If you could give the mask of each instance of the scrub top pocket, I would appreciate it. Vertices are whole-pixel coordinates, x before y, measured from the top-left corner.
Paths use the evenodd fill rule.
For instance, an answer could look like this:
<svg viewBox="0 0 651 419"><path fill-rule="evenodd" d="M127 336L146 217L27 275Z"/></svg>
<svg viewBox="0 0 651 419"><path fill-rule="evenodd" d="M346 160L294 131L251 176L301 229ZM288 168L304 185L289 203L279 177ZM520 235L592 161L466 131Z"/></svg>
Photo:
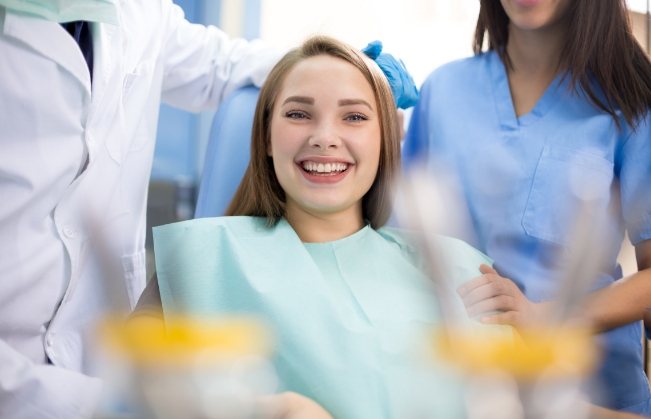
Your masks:
<svg viewBox="0 0 651 419"><path fill-rule="evenodd" d="M610 203L614 174L614 164L603 157L585 150L554 146L544 146L532 180L531 188L522 219L522 227L528 235L565 246L569 244L578 217L583 216L579 213L584 204L592 213L601 214Z"/></svg>

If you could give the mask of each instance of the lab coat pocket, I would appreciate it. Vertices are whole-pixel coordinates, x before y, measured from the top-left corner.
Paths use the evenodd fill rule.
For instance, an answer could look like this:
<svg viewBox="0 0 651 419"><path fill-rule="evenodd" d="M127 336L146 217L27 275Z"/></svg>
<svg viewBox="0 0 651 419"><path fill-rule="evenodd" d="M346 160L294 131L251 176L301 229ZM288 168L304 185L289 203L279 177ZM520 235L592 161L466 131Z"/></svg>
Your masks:
<svg viewBox="0 0 651 419"><path fill-rule="evenodd" d="M131 307L133 308L138 300L145 286L146 266L146 252L144 248L132 254L126 255L121 258L123 270L125 275L125 284Z"/></svg>
<svg viewBox="0 0 651 419"><path fill-rule="evenodd" d="M135 68L124 75L121 93L121 99L119 104L118 119L115 123L121 126L122 130L120 134L115 136L120 138L111 138L107 143L111 156L120 164L127 153L132 150L137 149L141 149L150 137L146 135L140 135L138 128L143 121L147 120L146 109L146 105L151 96L151 88L153 80L154 60L146 60L139 63Z"/></svg>
<svg viewBox="0 0 651 419"><path fill-rule="evenodd" d="M155 107L157 110L159 106L159 93L153 94L152 89L154 78L155 60L147 60L139 63L135 68L133 72L126 75L123 84L123 97L122 106L124 111L128 136L131 140L126 152L141 150L149 141L154 141L153 135L149 135L149 131L140 129L144 125L149 121L148 115L152 112L149 106L152 100L156 100Z"/></svg>
<svg viewBox="0 0 651 419"><path fill-rule="evenodd" d="M150 84L152 80L151 76L154 66L154 60L146 60L138 63L132 71L127 73L124 78L122 90L123 105L128 100L132 98L132 95L137 94L138 90L142 90L142 87Z"/></svg>
<svg viewBox="0 0 651 419"><path fill-rule="evenodd" d="M581 212L582 208L589 209L591 213L597 214L602 213L610 203L614 176L614 164L593 151L546 145L542 152L533 178L529 197L523 214L522 225L528 235L565 246L569 244L578 219L587 215Z"/></svg>

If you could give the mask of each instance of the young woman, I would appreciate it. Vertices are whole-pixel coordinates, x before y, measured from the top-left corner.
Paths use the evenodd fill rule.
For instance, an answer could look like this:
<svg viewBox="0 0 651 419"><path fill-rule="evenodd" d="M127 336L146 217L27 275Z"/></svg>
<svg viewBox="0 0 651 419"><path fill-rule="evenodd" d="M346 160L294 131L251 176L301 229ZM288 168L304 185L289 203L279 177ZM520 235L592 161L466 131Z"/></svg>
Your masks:
<svg viewBox="0 0 651 419"><path fill-rule="evenodd" d="M446 165L458 178L466 198L475 235L466 239L495 260L495 270L484 267L480 278L459 290L471 315L498 311L502 314L484 316L484 322L519 325L546 314L568 255L577 255L579 247L597 243L577 243L572 234L577 221L603 228L610 238L601 245L605 267L595 280L599 291L593 293L582 310L586 319L604 333L598 337L603 350L603 366L599 373L603 396L598 402L606 406L651 415L649 387L643 370L640 321L651 301L651 131L649 112L651 101L651 63L631 34L624 0L482 0L474 44L475 56L438 68L425 83L413 115L403 151L407 166L421 159L433 166ZM636 249L639 272L624 280L616 259L626 230Z"/></svg>
<svg viewBox="0 0 651 419"><path fill-rule="evenodd" d="M418 353L427 350L427 330L437 324L439 317L432 283L420 269L415 250L397 231L383 227L391 211L391 187L400 165L400 132L393 95L381 70L363 54L333 39L315 36L285 56L271 72L260 93L254 119L250 165L228 211L231 217L200 219L156 228L154 234L158 282L164 312L253 313L268 322L277 339L274 363L283 389L311 398L336 417L349 419L427 417L438 413L443 417L456 417L460 403L458 388L442 374L430 376ZM478 265L490 262L484 255L459 240L441 238L441 248L451 268L450 280L460 283L479 274ZM143 298L155 294L150 287ZM456 306L464 310L460 298Z"/></svg>

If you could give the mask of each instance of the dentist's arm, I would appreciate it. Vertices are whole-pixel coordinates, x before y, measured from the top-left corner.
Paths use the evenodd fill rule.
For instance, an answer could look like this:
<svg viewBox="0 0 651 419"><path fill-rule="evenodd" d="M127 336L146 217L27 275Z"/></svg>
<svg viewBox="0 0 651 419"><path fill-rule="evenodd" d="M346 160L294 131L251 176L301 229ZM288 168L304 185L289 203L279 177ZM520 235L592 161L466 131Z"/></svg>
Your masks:
<svg viewBox="0 0 651 419"><path fill-rule="evenodd" d="M94 411L99 402L101 383L99 379L86 376L76 372L52 365L37 365L15 350L4 341L0 339L0 419L32 419L36 418L51 419L67 418L72 419L92 418Z"/></svg>
<svg viewBox="0 0 651 419"><path fill-rule="evenodd" d="M162 29L165 38L161 61L164 67L163 89L162 96L163 101L173 106L192 111L215 109L233 91L243 86L252 85L261 86L270 70L280 57L282 52L259 40L247 41L243 39L233 38L215 26L207 26L191 23L185 19L182 9L169 0L163 3Z"/></svg>

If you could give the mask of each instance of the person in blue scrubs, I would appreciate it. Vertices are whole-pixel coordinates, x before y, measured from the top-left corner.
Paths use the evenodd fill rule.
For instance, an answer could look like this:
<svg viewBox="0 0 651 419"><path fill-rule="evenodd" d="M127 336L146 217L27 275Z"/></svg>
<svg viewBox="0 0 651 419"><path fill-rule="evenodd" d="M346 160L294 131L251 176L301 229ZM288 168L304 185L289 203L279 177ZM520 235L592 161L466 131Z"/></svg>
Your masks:
<svg viewBox="0 0 651 419"><path fill-rule="evenodd" d="M651 63L630 32L624 0L482 0L474 43L474 57L450 63L434 71L424 84L404 142L403 157L406 168L422 162L432 170L449 169L458 180L468 207L472 233L464 238L495 260L494 269L482 266L482 276L459 290L470 315L483 317L482 322L522 326L549 313L566 255L578 254L573 231L581 213L582 221L603 227L610 239L602 243L605 267L597 277L595 288L581 309L581 315L603 334L596 337L603 350L603 366L597 374L603 394L594 401L609 408L651 415L649 385L643 369L642 328L640 322L651 303L651 120ZM616 258L626 232L635 247L639 271L624 280Z"/></svg>

